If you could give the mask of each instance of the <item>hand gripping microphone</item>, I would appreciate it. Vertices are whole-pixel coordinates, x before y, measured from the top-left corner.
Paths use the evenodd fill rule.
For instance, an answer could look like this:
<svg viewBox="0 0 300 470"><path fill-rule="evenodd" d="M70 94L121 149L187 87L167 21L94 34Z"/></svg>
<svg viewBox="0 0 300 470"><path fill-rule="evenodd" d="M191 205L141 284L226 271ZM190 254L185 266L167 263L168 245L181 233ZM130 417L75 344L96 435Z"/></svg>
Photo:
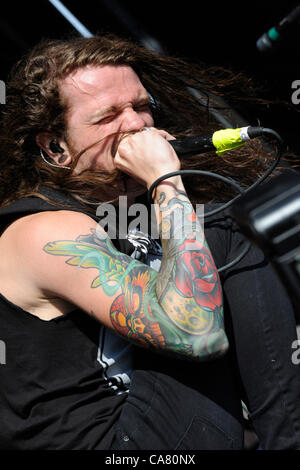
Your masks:
<svg viewBox="0 0 300 470"><path fill-rule="evenodd" d="M273 162L261 177L259 177L251 186L246 189L237 184L234 180L215 173L199 170L179 170L162 175L154 181L148 190L148 203L151 205L153 191L161 182L173 176L190 174L206 176L215 178L229 184L235 188L240 194L212 211L205 213L205 217L209 217L224 210L233 204L241 194L245 194L251 189L253 189L263 182L273 171L278 164L283 150L283 140L277 132L269 128L249 126L236 129L225 129L214 132L213 134L201 136L194 136L167 141L174 149L179 157L184 158L194 154L199 154L208 152L214 150L218 154L231 150L242 145L250 139L263 136L275 139L277 148L276 154ZM250 243L248 243L234 260L218 269L219 273L237 264L243 258L250 248Z"/></svg>
<svg viewBox="0 0 300 470"><path fill-rule="evenodd" d="M216 131L212 134L201 136L194 136L182 138L183 139L170 140L169 143L174 149L179 157L183 158L187 158L193 155L208 152L214 150L219 155L227 151L238 147L242 145L247 141L253 138L261 136L264 134L265 128L261 127L247 126L249 127L245 127L234 129L224 129Z"/></svg>

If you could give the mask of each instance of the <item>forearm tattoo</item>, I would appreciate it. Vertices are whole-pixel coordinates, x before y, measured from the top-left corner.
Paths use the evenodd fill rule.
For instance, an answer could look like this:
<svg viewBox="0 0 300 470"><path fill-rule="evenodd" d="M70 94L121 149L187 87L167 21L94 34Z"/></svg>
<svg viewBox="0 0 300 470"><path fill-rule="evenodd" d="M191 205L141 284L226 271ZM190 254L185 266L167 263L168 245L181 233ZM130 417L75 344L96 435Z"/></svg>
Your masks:
<svg viewBox="0 0 300 470"><path fill-rule="evenodd" d="M145 347L171 354L199 360L217 356L227 349L227 338L222 327L223 323L222 297L218 274L211 255L190 203L184 194L178 194L176 198L171 199L165 204L165 195L161 196L159 203L162 215L160 230L163 248L163 258L159 273L142 263L116 250L109 238L99 239L94 228L88 235L81 235L75 240L53 241L44 246L44 251L48 254L67 257L66 263L71 266L96 270L96 275L90 287L94 289L102 289L106 295L115 297L110 308L110 318L112 325L117 332L129 340ZM172 223L183 215L184 230L180 230Z"/></svg>
<svg viewBox="0 0 300 470"><path fill-rule="evenodd" d="M173 323L177 325L179 329L186 331L195 341L194 346L198 351L202 349L204 356L206 352L212 353L213 349L227 350L228 342L223 327L224 323L221 286L217 270L200 223L186 194L181 192L167 201L165 193L161 192L158 202L161 214L160 231L164 256L163 257L156 285L157 296L160 304Z"/></svg>

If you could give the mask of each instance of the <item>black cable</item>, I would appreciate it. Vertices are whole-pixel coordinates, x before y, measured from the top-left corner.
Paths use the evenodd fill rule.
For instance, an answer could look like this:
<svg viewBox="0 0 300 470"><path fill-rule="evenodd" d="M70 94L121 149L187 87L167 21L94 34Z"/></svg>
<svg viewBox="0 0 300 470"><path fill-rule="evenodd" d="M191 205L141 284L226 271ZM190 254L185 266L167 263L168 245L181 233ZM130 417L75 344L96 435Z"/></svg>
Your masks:
<svg viewBox="0 0 300 470"><path fill-rule="evenodd" d="M282 155L283 147L283 141L279 134L275 131L271 129L267 128L262 128L262 133L265 134L270 135L276 139L277 143L277 148L274 161L273 163L265 173L254 183L248 188L243 190L246 193L260 184L271 174L279 163L280 159ZM240 198L241 194L239 194L228 202L223 204L220 208L214 210L207 213L204 217L208 217L214 215L231 206L236 200Z"/></svg>
<svg viewBox="0 0 300 470"><path fill-rule="evenodd" d="M215 173L202 170L176 170L178 171L171 172L163 175L153 182L148 191L147 197L149 205L151 205L153 191L158 184L164 180L177 175L194 174L198 174L206 176L213 177L231 185L235 187L236 190L242 194L244 194L246 191L238 185L235 180L223 176Z"/></svg>
<svg viewBox="0 0 300 470"><path fill-rule="evenodd" d="M243 191L246 193L260 184L274 171L280 160L282 154L283 148L283 141L279 134L275 131L264 126L261 131L265 134L269 134L277 140L277 147L274 159L274 161L268 170L250 186ZM241 194L238 195L218 208L205 214L205 217L209 217L218 213L226 209L232 205L235 201L241 197Z"/></svg>
<svg viewBox="0 0 300 470"><path fill-rule="evenodd" d="M179 170L167 174L160 177L152 184L148 191L148 203L151 204L152 197L152 193L154 189L160 182L173 176L184 174L201 174L207 176L213 177L231 185L241 194L245 194L246 191L239 186L235 181L231 179L218 174L201 170ZM219 273L238 263L245 255L249 250L251 248L251 244L249 242L245 242L245 247L234 260L218 269Z"/></svg>
<svg viewBox="0 0 300 470"><path fill-rule="evenodd" d="M251 247L252 246L250 242L246 241L244 244L245 246L243 250L241 250L241 251L237 257L232 260L232 261L225 265L220 268L217 269L219 273L220 273L230 268L235 265L247 254Z"/></svg>
<svg viewBox="0 0 300 470"><path fill-rule="evenodd" d="M250 187L246 189L241 188L238 183L234 180L215 173L199 170L180 170L163 175L153 182L148 191L147 197L149 205L151 205L153 191L160 182L173 176L188 174L199 174L218 179L233 186L240 194L223 205L219 208L209 212L203 216L205 218L217 214L230 206L242 195L246 193L260 184L272 173L279 162L283 151L283 140L276 131L268 128L261 128L262 134L271 135L277 142L277 149L274 162L266 172L254 183ZM218 269L219 273L235 265L244 257L251 247L251 243L246 242L246 246L234 260Z"/></svg>

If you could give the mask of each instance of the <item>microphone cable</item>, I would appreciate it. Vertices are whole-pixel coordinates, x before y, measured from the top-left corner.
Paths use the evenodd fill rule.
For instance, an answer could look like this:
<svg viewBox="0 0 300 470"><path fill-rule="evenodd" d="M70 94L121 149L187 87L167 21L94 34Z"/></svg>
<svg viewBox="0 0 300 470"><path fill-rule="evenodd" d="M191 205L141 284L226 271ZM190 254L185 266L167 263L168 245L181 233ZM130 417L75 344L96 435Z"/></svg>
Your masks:
<svg viewBox="0 0 300 470"><path fill-rule="evenodd" d="M149 205L151 205L153 191L157 186L160 183L164 180L173 177L171 176L191 174L201 175L215 178L230 185L240 193L238 195L226 203L222 204L222 206L204 215L204 218L214 215L228 208L238 199L243 195L247 193L263 182L274 170L279 163L283 150L283 140L277 132L271 129L262 127L256 127L257 131L263 136L265 135L270 136L276 141L277 147L274 161L267 171L250 186L246 189L244 189L232 178L225 177L216 173L202 170L179 170L163 175L153 182L148 191L147 198ZM235 265L247 254L251 247L251 243L246 240L245 246L234 260L216 270L220 273Z"/></svg>

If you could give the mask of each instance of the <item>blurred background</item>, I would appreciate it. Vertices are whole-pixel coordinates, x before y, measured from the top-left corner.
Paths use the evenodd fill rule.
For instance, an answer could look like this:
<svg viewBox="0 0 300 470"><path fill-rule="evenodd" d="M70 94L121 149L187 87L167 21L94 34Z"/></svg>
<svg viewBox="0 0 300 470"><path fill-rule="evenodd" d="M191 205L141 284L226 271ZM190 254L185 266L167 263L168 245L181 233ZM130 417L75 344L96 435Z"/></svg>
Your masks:
<svg viewBox="0 0 300 470"><path fill-rule="evenodd" d="M151 0L151 2L140 2L121 0L86 0L82 2L67 0L60 2L46 0L32 1L11 1L1 3L0 28L1 47L0 54L0 79L5 81L10 68L20 57L42 38L64 38L70 35L94 34L111 32L139 42L146 47L154 49L161 54L169 54L215 65L225 66L237 71L243 71L265 89L264 96L276 101L285 100L290 106L289 110L279 106L270 106L260 107L259 111L254 110L244 102L243 108L238 110L244 119L252 125L261 125L275 129L283 138L291 151L300 152L299 134L300 114L300 103L292 104L292 94L300 101L300 92L296 95L297 90L292 88L292 84L298 80L300 89L300 19L291 26L276 47L271 48L271 53L263 53L256 47L256 41L272 27L276 25L300 4L299 1L243 3L222 2L218 1L197 2L193 1L178 2ZM57 8L64 6L67 10L64 14L70 14L81 23L75 27L62 14ZM77 30L84 26L83 33Z"/></svg>

